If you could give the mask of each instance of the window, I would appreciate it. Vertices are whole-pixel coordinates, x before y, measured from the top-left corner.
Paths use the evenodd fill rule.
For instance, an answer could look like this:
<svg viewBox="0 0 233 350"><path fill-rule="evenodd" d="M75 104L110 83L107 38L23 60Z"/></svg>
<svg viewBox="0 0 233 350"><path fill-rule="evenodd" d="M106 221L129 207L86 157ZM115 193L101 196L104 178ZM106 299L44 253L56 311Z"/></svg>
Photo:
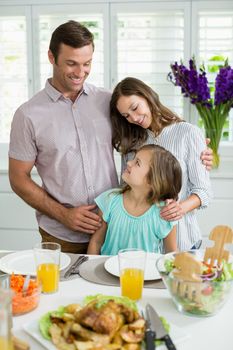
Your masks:
<svg viewBox="0 0 233 350"><path fill-rule="evenodd" d="M1 114L0 123L0 142L7 142L9 138L9 134L11 121L14 112L18 106L28 99L28 68L27 45L27 30L26 15L11 15L10 12L4 14L1 10L0 21L0 40L1 44L0 57L0 116Z"/></svg>
<svg viewBox="0 0 233 350"><path fill-rule="evenodd" d="M46 5L45 0L20 0L21 6L10 5L6 6L0 5L0 39L1 43L0 60L0 74L1 78L0 93L0 155L2 148L2 143L8 142L11 120L16 108L43 87L48 76L52 74L50 65L47 56L48 46L52 31L60 24L72 19L82 22L95 34L95 50L92 71L88 80L98 86L113 88L119 80L127 76L134 76L143 80L158 92L162 102L187 120L196 121L192 116L193 110L187 100L182 98L180 90L167 81L171 61L183 59L186 63L193 53L199 61L207 63L210 58L217 55L229 58L229 63L233 65L233 5L232 1L174 1L155 1L149 0L140 2L103 0L99 3L95 0L91 3L70 0L68 4L59 0L59 4L54 5L52 0L48 0ZM233 141L233 115L225 125L224 138L228 143ZM214 74L210 72L210 78L214 79Z"/></svg>
<svg viewBox="0 0 233 350"><path fill-rule="evenodd" d="M225 2L221 3L221 7L216 8L216 4L213 4L211 9L207 2L203 2L194 6L194 12L196 15L196 25L198 29L197 37L194 41L196 44L196 50L199 63L204 62L208 73L208 82L214 82L217 74L215 71L214 66L220 66L224 64L224 60L228 57L229 64L233 65L233 4L229 8L229 3ZM229 117L224 127L222 140L227 141L233 141L233 112L232 109ZM201 121L199 119L199 125L201 125Z"/></svg>
<svg viewBox="0 0 233 350"><path fill-rule="evenodd" d="M161 101L180 115L183 115L183 98L177 89L167 81L167 75L169 71L170 63L174 60L184 59L185 51L185 17L187 9L184 4L175 4L169 3L169 7L161 3L157 4L142 3L144 4L134 4L133 8L129 5L114 5L113 10L113 14L115 31L113 27L112 31L115 36L112 40L117 54L112 61L112 67L116 67L115 77L113 83L117 82L127 76L133 76L142 80L153 88L159 94Z"/></svg>

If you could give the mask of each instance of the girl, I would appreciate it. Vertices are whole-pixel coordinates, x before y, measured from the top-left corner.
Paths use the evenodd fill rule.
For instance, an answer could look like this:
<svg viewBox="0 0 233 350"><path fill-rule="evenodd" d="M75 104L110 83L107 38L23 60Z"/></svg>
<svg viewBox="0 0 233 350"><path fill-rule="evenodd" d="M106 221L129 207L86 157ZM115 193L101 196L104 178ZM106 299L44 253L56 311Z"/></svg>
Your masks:
<svg viewBox="0 0 233 350"><path fill-rule="evenodd" d="M139 248L149 252L160 252L160 244L163 239L164 250L167 252L176 250L176 230L175 223L166 221L161 218L159 214L160 210L159 206L168 198L177 199L181 186L181 168L176 158L162 147L153 145L146 145L137 151L134 159L128 162L125 170L122 175L125 185L120 189L108 190L96 198L96 202L103 220L101 228L97 230L91 239L88 248L88 254L95 254L116 255L120 249L129 248Z"/></svg>
<svg viewBox="0 0 233 350"><path fill-rule="evenodd" d="M116 150L120 151L123 157L123 168L128 160L134 156L134 151L144 144L157 144L169 150L178 160L182 169L182 189L179 197L179 201L169 201L167 205L162 209L160 214L163 219L168 220L179 220L177 226L177 244L179 250L188 250L194 248L199 248L202 236L197 221L195 208L203 208L208 205L211 195L209 175L201 161L200 155L206 147L204 138L199 128L191 124L184 121L160 102L159 97L150 87L141 81L135 78L126 78L118 83L113 92L110 104L110 109L113 131L113 145Z"/></svg>

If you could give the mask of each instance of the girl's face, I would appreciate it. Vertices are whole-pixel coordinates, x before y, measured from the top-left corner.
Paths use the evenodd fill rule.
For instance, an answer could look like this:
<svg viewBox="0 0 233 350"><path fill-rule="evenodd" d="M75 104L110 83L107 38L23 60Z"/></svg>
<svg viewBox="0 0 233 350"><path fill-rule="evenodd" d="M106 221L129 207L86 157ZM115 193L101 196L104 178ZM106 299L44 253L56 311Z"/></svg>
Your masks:
<svg viewBox="0 0 233 350"><path fill-rule="evenodd" d="M152 152L148 150L142 150L138 152L137 152L134 159L130 161L128 161L127 166L125 170L122 175L122 178L130 187L135 188L135 187L140 188L144 188L146 192L150 189L151 186L148 183L147 179L147 175L150 169L151 158L152 156Z"/></svg>
<svg viewBox="0 0 233 350"><path fill-rule="evenodd" d="M126 118L129 123L137 124L138 125L145 129L149 128L151 125L152 121L152 117L150 109L146 100L142 97L136 95L132 95L130 96L121 96L118 101L116 106L120 114L125 118Z"/></svg>

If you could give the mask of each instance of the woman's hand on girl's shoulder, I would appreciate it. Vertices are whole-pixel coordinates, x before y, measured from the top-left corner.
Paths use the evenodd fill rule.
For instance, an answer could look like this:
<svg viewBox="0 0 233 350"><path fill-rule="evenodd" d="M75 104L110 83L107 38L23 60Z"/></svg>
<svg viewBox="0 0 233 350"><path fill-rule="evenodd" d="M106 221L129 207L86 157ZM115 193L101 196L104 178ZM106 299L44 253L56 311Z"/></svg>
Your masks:
<svg viewBox="0 0 233 350"><path fill-rule="evenodd" d="M185 213L184 213L181 205L180 202L176 201L172 199L169 199L165 201L166 205L160 210L160 214L161 218L167 221L176 221L181 219Z"/></svg>

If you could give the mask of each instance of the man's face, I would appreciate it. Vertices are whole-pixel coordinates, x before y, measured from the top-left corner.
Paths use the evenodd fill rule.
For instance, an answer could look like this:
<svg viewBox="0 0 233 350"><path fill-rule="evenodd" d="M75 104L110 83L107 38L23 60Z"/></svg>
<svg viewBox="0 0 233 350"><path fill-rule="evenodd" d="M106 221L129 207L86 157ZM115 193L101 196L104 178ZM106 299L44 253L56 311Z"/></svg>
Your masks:
<svg viewBox="0 0 233 350"><path fill-rule="evenodd" d="M53 66L53 72L52 85L58 90L66 97L70 98L75 95L76 95L82 90L83 84L90 72L93 53L93 47L91 44L85 46L81 48L75 48L68 46L64 44L61 44L59 53L57 58L57 62L55 64L55 59L51 51L49 50L48 54L50 62Z"/></svg>

